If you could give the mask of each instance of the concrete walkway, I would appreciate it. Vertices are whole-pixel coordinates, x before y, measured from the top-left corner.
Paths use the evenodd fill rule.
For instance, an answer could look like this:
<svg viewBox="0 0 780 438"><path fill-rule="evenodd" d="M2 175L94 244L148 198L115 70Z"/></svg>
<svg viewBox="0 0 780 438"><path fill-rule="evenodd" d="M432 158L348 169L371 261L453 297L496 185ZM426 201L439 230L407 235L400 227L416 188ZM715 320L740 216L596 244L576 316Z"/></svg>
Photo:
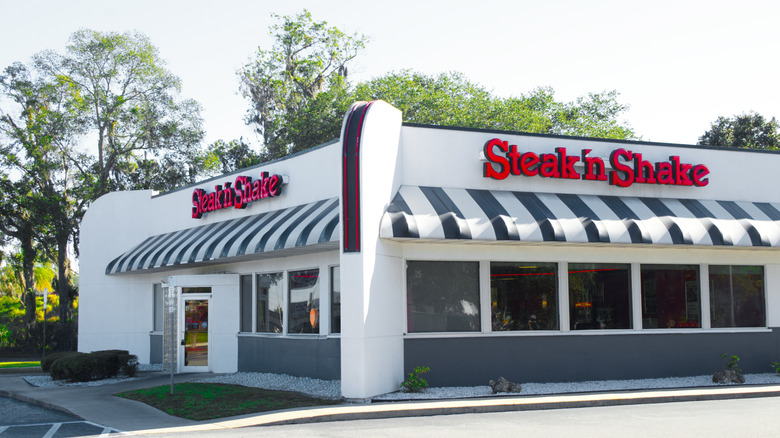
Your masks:
<svg viewBox="0 0 780 438"><path fill-rule="evenodd" d="M158 372L139 372L139 379L115 384L89 387L68 386L48 388L31 386L18 374L0 374L0 394L75 415L89 421L134 434L179 433L253 426L398 417L543 409L552 409L633 404L780 396L780 385L747 385L677 389L605 392L535 396L514 396L447 400L349 404L335 406L304 408L246 415L198 422L172 416L142 403L113 396L112 394L129 390L169 384L171 376ZM214 374L182 374L174 376L176 383L195 380Z"/></svg>

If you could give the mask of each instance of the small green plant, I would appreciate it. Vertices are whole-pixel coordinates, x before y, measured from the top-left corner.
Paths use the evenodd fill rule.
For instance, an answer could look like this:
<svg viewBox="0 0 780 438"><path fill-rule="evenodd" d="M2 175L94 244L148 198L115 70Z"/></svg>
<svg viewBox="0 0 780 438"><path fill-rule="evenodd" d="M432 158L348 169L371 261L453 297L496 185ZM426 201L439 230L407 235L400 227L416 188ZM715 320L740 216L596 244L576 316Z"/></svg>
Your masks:
<svg viewBox="0 0 780 438"><path fill-rule="evenodd" d="M780 362L776 361L771 364L770 365L775 372L776 373L780 374Z"/></svg>
<svg viewBox="0 0 780 438"><path fill-rule="evenodd" d="M416 393L420 392L428 386L428 381L421 377L421 375L430 371L430 368L426 366L417 366L411 371L406 379L400 385L403 390L407 392L412 392Z"/></svg>
<svg viewBox="0 0 780 438"><path fill-rule="evenodd" d="M732 355L729 357L726 353L722 353L722 357L724 361L724 365L725 369L732 370L741 375L741 369L736 365L740 361L740 357L736 355Z"/></svg>

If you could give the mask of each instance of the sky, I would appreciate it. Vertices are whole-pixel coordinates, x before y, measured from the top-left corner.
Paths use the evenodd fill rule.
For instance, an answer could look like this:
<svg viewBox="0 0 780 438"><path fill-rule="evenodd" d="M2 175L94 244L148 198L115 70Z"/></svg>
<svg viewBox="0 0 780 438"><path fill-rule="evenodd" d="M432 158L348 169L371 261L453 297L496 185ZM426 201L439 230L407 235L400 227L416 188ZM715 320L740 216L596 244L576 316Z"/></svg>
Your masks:
<svg viewBox="0 0 780 438"><path fill-rule="evenodd" d="M501 96L518 96L545 85L554 88L557 100L570 101L591 92L618 90L620 102L631 107L622 117L645 141L694 144L718 116L728 117L753 111L768 117L780 117L779 32L776 27L780 11L780 2L747 0L673 1L566 1L562 0L468 1L297 1L229 0L211 1L5 0L0 21L0 69L16 61L28 63L33 54L46 49L63 52L71 33L80 28L120 32L136 30L147 35L158 49L169 70L182 80L182 96L201 103L207 142L244 138L257 146L260 142L243 120L249 102L239 95L236 71L250 61L259 46L269 50L274 44L268 28L275 22L271 14L294 15L306 7L317 21L325 21L345 32L365 34L370 43L349 68L349 80L354 83L406 69L431 75L452 71L462 72L468 79Z"/></svg>

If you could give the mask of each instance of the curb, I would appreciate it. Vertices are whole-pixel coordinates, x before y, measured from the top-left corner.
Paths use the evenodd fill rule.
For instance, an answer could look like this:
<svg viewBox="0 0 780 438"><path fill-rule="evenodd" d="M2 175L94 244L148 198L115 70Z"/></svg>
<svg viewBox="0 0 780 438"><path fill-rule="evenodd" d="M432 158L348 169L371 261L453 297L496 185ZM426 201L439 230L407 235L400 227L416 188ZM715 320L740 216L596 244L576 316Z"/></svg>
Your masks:
<svg viewBox="0 0 780 438"><path fill-rule="evenodd" d="M647 404L679 402L776 397L780 396L780 385L755 385L755 386L736 388L688 388L684 390L674 389L662 389L593 393L579 393L551 395L470 399L460 399L441 401L422 401L400 402L404 404L421 405L427 404L432 406L422 406L403 409L375 410L364 412L325 413L303 417L280 419L272 419L255 425L262 426L370 419L397 418L411 416L424 416L542 410ZM397 402L371 403L375 407L391 407Z"/></svg>
<svg viewBox="0 0 780 438"><path fill-rule="evenodd" d="M62 412L80 419L85 421L86 419L76 414L63 406L50 403L43 401L27 396L10 391L0 389L0 396L5 396L5 397L13 399L45 408Z"/></svg>
<svg viewBox="0 0 780 438"><path fill-rule="evenodd" d="M0 368L0 375L13 374L44 374L40 366L36 367L30 367L8 368Z"/></svg>
<svg viewBox="0 0 780 438"><path fill-rule="evenodd" d="M490 398L403 402L372 403L295 409L256 414L249 414L238 417L212 420L192 426L134 431L139 434L180 433L253 427L343 421L398 418L403 417L542 410L678 402L770 397L780 396L780 385L756 385L747 387L667 389L533 396Z"/></svg>

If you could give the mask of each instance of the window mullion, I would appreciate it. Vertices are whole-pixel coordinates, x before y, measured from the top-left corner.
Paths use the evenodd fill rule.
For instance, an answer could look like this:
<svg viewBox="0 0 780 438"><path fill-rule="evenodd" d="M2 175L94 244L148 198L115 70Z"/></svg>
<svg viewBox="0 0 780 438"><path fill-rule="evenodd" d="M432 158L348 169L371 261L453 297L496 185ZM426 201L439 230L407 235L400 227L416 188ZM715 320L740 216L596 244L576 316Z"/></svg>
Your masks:
<svg viewBox="0 0 780 438"><path fill-rule="evenodd" d="M631 263L631 289L630 293L632 313L632 326L633 330L642 330L643 326L642 313L642 291L641 268L640 263Z"/></svg>
<svg viewBox="0 0 780 438"><path fill-rule="evenodd" d="M700 285L701 325L703 329L712 329L711 320L710 293L709 268L709 264L700 264Z"/></svg>
<svg viewBox="0 0 780 438"><path fill-rule="evenodd" d="M479 269L480 275L480 295L481 331L484 333L488 333L492 331L492 307L490 267L490 261L480 261L480 265Z"/></svg>
<svg viewBox="0 0 780 438"><path fill-rule="evenodd" d="M569 294L569 287L568 262L558 262L558 281L559 317L560 331L565 332L570 331Z"/></svg>

